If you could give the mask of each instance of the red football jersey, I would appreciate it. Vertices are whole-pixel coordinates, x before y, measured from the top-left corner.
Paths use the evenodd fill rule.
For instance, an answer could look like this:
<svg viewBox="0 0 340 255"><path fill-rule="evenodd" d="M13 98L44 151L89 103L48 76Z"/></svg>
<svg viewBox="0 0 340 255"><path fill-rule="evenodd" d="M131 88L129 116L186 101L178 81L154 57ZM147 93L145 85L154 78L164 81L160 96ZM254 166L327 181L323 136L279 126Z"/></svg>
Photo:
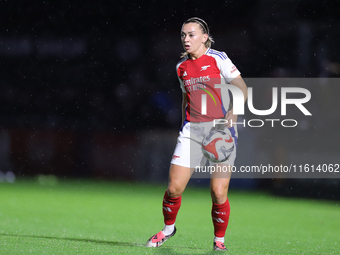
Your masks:
<svg viewBox="0 0 340 255"><path fill-rule="evenodd" d="M221 93L221 88L215 88L215 84L224 84L229 82L240 74L239 70L235 66L224 52L217 51L209 48L205 54L199 58L194 60L187 57L183 58L177 65L177 73L182 90L187 95L186 121L199 122L206 122L216 120L224 117L229 107L230 100L229 93Z"/></svg>

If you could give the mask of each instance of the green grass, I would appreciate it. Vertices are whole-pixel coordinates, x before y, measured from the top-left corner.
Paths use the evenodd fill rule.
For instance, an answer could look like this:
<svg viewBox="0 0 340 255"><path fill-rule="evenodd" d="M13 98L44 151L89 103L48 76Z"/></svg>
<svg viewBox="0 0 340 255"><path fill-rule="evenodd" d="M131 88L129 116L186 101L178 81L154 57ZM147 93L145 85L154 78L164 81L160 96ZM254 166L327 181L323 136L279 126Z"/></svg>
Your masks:
<svg viewBox="0 0 340 255"><path fill-rule="evenodd" d="M211 205L208 188L188 188L183 195L182 204L176 224L178 231L175 237L166 242L162 247L155 249L142 247L147 239L163 227L161 204L166 186L160 185L89 181L63 181L46 183L33 180L20 180L12 184L0 183L0 254L168 254L217 254L212 251L213 228L210 215ZM242 192L230 190L229 196L231 207L231 216L226 236L227 254L340 254L340 208L338 202L317 201L276 197L257 192Z"/></svg>

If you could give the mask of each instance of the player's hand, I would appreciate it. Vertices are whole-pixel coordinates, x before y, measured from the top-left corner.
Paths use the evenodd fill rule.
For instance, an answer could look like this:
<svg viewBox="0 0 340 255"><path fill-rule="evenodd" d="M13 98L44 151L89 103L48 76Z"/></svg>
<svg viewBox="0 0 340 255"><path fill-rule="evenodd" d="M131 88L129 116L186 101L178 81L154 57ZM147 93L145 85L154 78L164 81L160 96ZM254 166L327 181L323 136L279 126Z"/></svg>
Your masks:
<svg viewBox="0 0 340 255"><path fill-rule="evenodd" d="M227 122L226 126L229 128L233 126L234 126L237 121L237 115L234 115L233 113L233 109L230 110L230 111L226 113L225 118L228 122Z"/></svg>

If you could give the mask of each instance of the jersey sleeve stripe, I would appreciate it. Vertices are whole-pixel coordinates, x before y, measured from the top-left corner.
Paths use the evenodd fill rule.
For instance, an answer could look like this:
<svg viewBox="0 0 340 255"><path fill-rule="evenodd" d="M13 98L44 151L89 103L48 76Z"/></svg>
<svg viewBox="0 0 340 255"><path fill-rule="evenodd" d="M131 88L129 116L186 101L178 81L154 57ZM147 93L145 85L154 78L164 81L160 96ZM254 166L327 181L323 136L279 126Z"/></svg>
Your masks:
<svg viewBox="0 0 340 255"><path fill-rule="evenodd" d="M178 62L176 66L176 71L178 69L180 65L188 59L187 55L186 57L185 57Z"/></svg>
<svg viewBox="0 0 340 255"><path fill-rule="evenodd" d="M220 58L226 60L227 58L225 54L222 53L224 52L220 52L210 49L208 53L219 56Z"/></svg>
<svg viewBox="0 0 340 255"><path fill-rule="evenodd" d="M187 56L185 57L178 62L176 66L176 72L180 85L180 87L183 93L186 93L186 91L184 87L183 81L181 79L178 74L178 70L181 64L187 60L188 58Z"/></svg>

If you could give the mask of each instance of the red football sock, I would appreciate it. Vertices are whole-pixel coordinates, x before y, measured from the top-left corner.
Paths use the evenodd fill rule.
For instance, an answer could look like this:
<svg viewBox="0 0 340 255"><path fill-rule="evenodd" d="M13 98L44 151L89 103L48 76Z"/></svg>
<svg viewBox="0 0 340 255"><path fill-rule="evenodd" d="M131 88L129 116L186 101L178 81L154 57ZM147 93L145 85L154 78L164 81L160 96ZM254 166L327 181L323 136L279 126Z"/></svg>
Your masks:
<svg viewBox="0 0 340 255"><path fill-rule="evenodd" d="M213 203L212 208L212 212L211 212L214 228L214 233L216 237L224 237L228 224L230 213L230 206L228 198L225 203L221 204L217 204Z"/></svg>
<svg viewBox="0 0 340 255"><path fill-rule="evenodd" d="M167 225L171 225L175 223L176 217L181 205L181 196L176 198L172 198L168 196L168 193L166 189L166 191L163 200L163 207L164 223Z"/></svg>

